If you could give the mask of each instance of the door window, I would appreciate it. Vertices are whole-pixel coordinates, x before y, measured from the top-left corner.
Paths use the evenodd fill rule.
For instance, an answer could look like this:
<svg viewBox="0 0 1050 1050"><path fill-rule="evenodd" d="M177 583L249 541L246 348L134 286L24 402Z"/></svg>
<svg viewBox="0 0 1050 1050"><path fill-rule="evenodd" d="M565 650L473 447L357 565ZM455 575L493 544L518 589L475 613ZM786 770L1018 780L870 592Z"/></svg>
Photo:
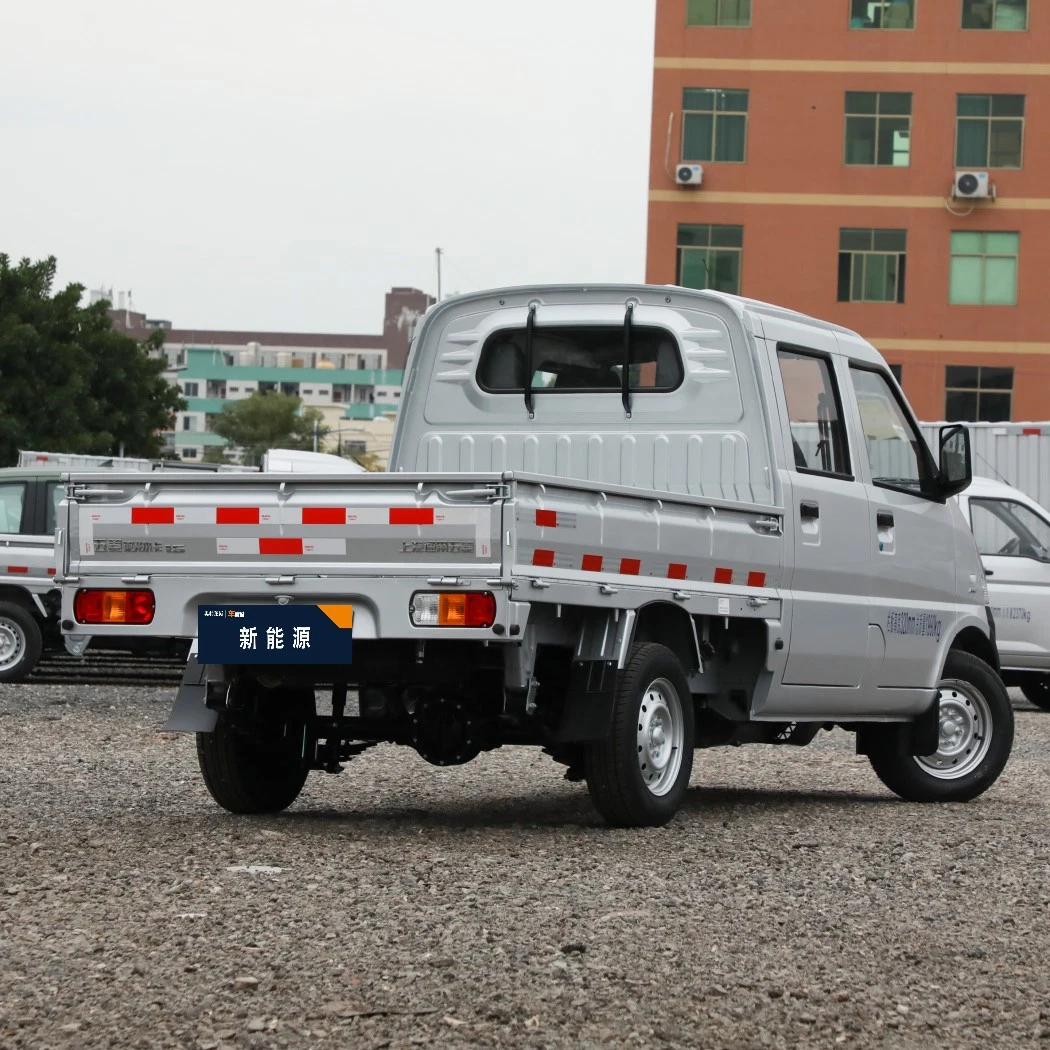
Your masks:
<svg viewBox="0 0 1050 1050"><path fill-rule="evenodd" d="M823 357L781 348L778 355L787 404L795 469L805 472L850 476L850 470L840 404L828 361Z"/></svg>
<svg viewBox="0 0 1050 1050"><path fill-rule="evenodd" d="M0 483L0 533L16 534L20 532L22 522L26 483Z"/></svg>
<svg viewBox="0 0 1050 1050"><path fill-rule="evenodd" d="M55 530L59 506L65 495L65 486L58 482L48 483L48 492L46 506L45 533L52 534Z"/></svg>
<svg viewBox="0 0 1050 1050"><path fill-rule="evenodd" d="M1043 562L1050 562L1050 523L1027 507L1014 501L991 499L970 499L971 523L979 551L983 555L991 555L1028 558Z"/></svg>
<svg viewBox="0 0 1050 1050"><path fill-rule="evenodd" d="M872 481L876 485L921 495L925 494L932 478L931 460L923 440L908 418L887 378L877 371L850 367L859 409Z"/></svg>

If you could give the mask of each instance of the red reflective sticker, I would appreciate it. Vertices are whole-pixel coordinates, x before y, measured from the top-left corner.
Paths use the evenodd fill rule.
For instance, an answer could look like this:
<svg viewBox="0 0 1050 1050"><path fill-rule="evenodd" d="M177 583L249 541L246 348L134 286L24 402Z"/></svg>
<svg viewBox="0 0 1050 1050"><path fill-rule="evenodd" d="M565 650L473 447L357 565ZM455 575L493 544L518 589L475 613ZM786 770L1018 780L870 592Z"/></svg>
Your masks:
<svg viewBox="0 0 1050 1050"><path fill-rule="evenodd" d="M686 579L687 567L685 564L677 563L671 563L668 568L667 577L670 579L678 579L682 580Z"/></svg>
<svg viewBox="0 0 1050 1050"><path fill-rule="evenodd" d="M216 524L223 525L258 525L260 520L260 510L256 507L217 507L216 512Z"/></svg>
<svg viewBox="0 0 1050 1050"><path fill-rule="evenodd" d="M731 569L723 568L716 568L714 574L714 582L720 584L732 584L733 580L733 572Z"/></svg>
<svg viewBox="0 0 1050 1050"><path fill-rule="evenodd" d="M535 549L532 562L533 566L553 567L554 563L555 552L553 550Z"/></svg>
<svg viewBox="0 0 1050 1050"><path fill-rule="evenodd" d="M299 538L271 537L261 537L259 541L259 554L264 555L303 555L303 540Z"/></svg>
<svg viewBox="0 0 1050 1050"><path fill-rule="evenodd" d="M334 507L303 507L302 512L302 525L339 525L346 524L346 508Z"/></svg>
<svg viewBox="0 0 1050 1050"><path fill-rule="evenodd" d="M537 509L535 513L535 523L537 527L557 527L557 512L552 510L541 510Z"/></svg>
<svg viewBox="0 0 1050 1050"><path fill-rule="evenodd" d="M626 575L638 575L640 572L640 559L622 558L620 564L619 573Z"/></svg>
<svg viewBox="0 0 1050 1050"><path fill-rule="evenodd" d="M7 568L7 572L11 574L28 574L29 570L27 566L17 566L9 565Z"/></svg>
<svg viewBox="0 0 1050 1050"><path fill-rule="evenodd" d="M747 586L752 587L761 588L765 586L766 574L763 572L752 571L748 573L747 582Z"/></svg>
<svg viewBox="0 0 1050 1050"><path fill-rule="evenodd" d="M167 524L174 524L175 516L175 507L132 507L131 512L131 523L138 525Z"/></svg>
<svg viewBox="0 0 1050 1050"><path fill-rule="evenodd" d="M389 525L434 525L434 510L430 508L390 508L389 513Z"/></svg>
<svg viewBox="0 0 1050 1050"><path fill-rule="evenodd" d="M602 571L603 561L603 557L590 554L584 554L582 560L582 570L590 572L598 572Z"/></svg>

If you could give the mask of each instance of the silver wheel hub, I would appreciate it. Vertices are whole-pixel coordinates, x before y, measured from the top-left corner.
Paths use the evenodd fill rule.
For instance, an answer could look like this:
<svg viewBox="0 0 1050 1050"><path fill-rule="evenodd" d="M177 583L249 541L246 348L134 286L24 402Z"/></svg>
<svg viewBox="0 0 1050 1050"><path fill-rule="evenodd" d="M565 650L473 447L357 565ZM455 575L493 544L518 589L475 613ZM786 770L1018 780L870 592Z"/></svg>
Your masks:
<svg viewBox="0 0 1050 1050"><path fill-rule="evenodd" d="M956 680L942 681L939 691L940 710L938 750L930 755L916 757L915 761L928 773L941 779L957 779L970 773L983 761L991 745L992 725L990 705L982 693L970 683Z"/></svg>
<svg viewBox="0 0 1050 1050"><path fill-rule="evenodd" d="M681 701L677 691L669 681L661 678L652 682L642 694L639 711L636 745L640 774L649 791L655 795L664 795L674 786L681 766L684 725Z"/></svg>
<svg viewBox="0 0 1050 1050"><path fill-rule="evenodd" d="M0 619L0 670L12 667L21 661L25 645L25 639L21 628L11 620Z"/></svg>

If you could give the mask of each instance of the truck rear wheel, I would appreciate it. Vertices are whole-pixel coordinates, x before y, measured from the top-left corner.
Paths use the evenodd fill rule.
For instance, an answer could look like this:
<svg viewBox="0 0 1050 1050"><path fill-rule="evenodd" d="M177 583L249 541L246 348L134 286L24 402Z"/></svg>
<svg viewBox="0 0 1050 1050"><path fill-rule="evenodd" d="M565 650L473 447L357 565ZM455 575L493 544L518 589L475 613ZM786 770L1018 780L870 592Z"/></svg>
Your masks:
<svg viewBox="0 0 1050 1050"><path fill-rule="evenodd" d="M262 690L236 711L221 711L213 732L196 734L199 766L207 789L218 804L234 814L278 813L293 803L300 793L309 771L301 756L302 726L314 713L314 698L311 690Z"/></svg>
<svg viewBox="0 0 1050 1050"><path fill-rule="evenodd" d="M676 656L664 645L645 643L634 646L616 689L611 732L608 737L585 745L585 774L592 800L606 821L615 826L658 826L668 823L682 803L691 777L694 743L694 722L692 701L686 677Z"/></svg>
<svg viewBox="0 0 1050 1050"><path fill-rule="evenodd" d="M9 601L0 601L0 682L19 682L24 680L36 666L42 652L42 632L36 618L22 606Z"/></svg>
<svg viewBox="0 0 1050 1050"><path fill-rule="evenodd" d="M1050 675L1044 674L1040 675L1033 675L1025 678L1020 685L1021 690L1026 699L1035 706L1043 710L1050 710Z"/></svg>
<svg viewBox="0 0 1050 1050"><path fill-rule="evenodd" d="M938 750L926 756L900 755L890 746L869 758L878 778L891 790L908 801L923 802L969 801L986 791L996 780L1005 766L1011 751L1014 729L1013 710L1005 687L992 668L978 658L966 652L954 651L948 655L939 688L940 714Z"/></svg>

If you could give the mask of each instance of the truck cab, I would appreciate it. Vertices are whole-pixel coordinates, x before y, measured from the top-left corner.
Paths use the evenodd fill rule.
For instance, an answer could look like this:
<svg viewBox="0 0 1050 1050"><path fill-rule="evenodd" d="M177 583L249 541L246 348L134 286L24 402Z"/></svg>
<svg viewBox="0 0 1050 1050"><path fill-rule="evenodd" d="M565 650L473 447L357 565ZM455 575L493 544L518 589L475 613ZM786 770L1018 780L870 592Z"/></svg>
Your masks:
<svg viewBox="0 0 1050 1050"><path fill-rule="evenodd" d="M61 595L55 588L54 538L57 510L65 492L58 469L10 468L0 470L0 681L21 681L32 671L44 650L61 646L58 619Z"/></svg>

